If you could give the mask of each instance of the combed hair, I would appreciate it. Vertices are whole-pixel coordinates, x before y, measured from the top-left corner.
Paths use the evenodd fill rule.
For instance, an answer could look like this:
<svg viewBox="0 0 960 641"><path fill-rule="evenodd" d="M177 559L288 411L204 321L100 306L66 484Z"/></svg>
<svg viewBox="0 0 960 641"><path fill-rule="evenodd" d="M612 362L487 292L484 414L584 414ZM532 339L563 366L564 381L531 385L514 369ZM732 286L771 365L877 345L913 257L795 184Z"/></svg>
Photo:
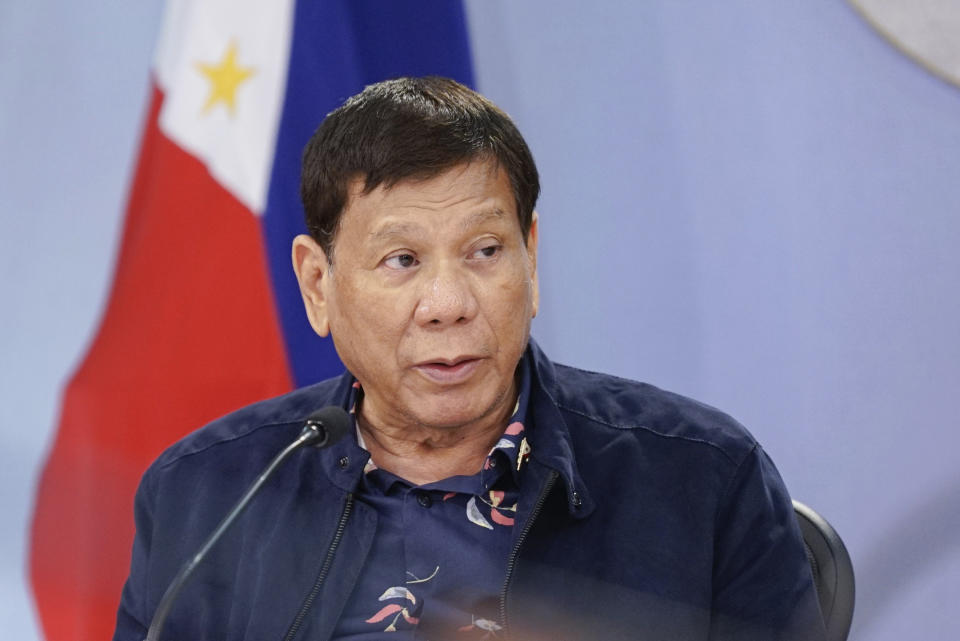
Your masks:
<svg viewBox="0 0 960 641"><path fill-rule="evenodd" d="M510 118L487 98L451 79L439 77L393 79L368 86L326 117L305 147L302 164L301 195L308 230L331 260L340 218L347 204L349 184L357 178L364 180L364 195L382 185L388 188L403 180L429 179L466 162L492 160L509 176L522 234L527 237L540 188L538 172L527 144Z"/></svg>

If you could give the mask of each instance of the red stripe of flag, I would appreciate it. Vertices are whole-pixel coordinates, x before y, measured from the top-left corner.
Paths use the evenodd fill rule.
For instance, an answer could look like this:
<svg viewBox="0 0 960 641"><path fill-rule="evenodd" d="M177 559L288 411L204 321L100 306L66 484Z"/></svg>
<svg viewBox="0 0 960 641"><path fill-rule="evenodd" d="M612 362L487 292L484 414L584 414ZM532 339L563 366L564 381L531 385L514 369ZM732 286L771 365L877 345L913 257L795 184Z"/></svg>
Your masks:
<svg viewBox="0 0 960 641"><path fill-rule="evenodd" d="M132 507L135 488L146 466L169 444L206 422L237 407L291 390L292 384L269 282L259 220L211 177L203 165L164 136L156 124L163 93L154 91L132 192L111 296L94 344L66 388L56 440L40 480L33 523L30 574L43 630L48 641L100 641L111 637L134 534Z"/></svg>

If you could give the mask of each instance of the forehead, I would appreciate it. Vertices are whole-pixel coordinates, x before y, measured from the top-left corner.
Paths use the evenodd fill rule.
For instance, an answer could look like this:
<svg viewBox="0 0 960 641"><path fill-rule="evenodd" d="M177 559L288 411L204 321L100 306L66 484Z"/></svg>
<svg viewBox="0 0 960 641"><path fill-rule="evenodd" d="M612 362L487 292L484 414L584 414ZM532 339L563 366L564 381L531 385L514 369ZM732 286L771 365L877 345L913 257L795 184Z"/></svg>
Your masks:
<svg viewBox="0 0 960 641"><path fill-rule="evenodd" d="M381 185L365 194L363 178L355 178L348 187L348 200L341 219L341 232L357 232L375 234L383 227L445 226L449 225L466 226L496 221L519 224L513 192L507 175L494 162L472 162L451 168L433 177L402 180L390 186Z"/></svg>

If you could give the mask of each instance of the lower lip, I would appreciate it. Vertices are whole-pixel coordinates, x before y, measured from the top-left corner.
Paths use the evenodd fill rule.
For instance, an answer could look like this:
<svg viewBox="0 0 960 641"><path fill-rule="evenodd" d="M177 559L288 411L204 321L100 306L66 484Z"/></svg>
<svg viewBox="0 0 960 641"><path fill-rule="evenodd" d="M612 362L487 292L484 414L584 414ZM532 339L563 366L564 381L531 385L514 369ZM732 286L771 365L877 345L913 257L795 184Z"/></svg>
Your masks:
<svg viewBox="0 0 960 641"><path fill-rule="evenodd" d="M471 359L449 366L438 364L425 364L416 366L416 369L433 382L440 384L449 385L461 383L470 378L479 366L481 360L477 359Z"/></svg>

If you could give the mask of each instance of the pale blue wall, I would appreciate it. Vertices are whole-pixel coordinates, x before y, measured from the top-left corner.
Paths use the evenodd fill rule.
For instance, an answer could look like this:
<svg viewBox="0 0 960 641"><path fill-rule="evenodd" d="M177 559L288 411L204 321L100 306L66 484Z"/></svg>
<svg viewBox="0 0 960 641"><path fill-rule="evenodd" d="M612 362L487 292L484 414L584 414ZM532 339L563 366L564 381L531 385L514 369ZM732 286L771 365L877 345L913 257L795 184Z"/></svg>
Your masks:
<svg viewBox="0 0 960 641"><path fill-rule="evenodd" d="M3 0L0 4L0 480L0 638L21 641L35 641L39 635L26 581L26 539L36 479L59 410L61 385L82 356L96 326L109 285L117 236L147 99L149 65L160 17L161 0L71 2L64 0Z"/></svg>

